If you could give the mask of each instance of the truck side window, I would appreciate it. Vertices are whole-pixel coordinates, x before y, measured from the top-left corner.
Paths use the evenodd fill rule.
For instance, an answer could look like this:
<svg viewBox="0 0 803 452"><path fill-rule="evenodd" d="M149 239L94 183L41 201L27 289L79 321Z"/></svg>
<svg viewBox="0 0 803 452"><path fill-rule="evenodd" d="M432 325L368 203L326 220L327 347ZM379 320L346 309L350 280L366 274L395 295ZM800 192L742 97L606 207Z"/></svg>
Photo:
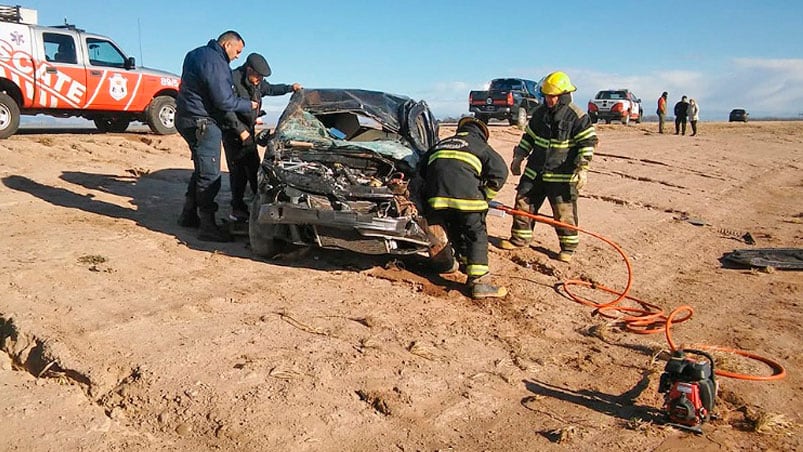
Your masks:
<svg viewBox="0 0 803 452"><path fill-rule="evenodd" d="M124 68L126 59L122 52L112 43L109 41L96 38L87 37L86 42L89 58L89 63L93 66L98 66L120 68Z"/></svg>
<svg viewBox="0 0 803 452"><path fill-rule="evenodd" d="M77 64L77 58L73 36L62 34L44 32L43 37L44 47L46 60L51 62L62 63Z"/></svg>

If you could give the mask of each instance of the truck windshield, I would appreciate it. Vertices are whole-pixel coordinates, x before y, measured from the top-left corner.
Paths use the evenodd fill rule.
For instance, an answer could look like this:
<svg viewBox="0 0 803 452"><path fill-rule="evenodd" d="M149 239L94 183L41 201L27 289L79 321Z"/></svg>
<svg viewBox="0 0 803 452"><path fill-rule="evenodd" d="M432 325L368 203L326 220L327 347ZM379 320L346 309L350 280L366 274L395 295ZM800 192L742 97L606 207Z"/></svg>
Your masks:
<svg viewBox="0 0 803 452"><path fill-rule="evenodd" d="M524 90L523 84L520 80L512 79L497 79L493 80L490 86L490 90L508 91L515 90Z"/></svg>
<svg viewBox="0 0 803 452"><path fill-rule="evenodd" d="M597 99L611 99L615 100L620 99L626 99L626 91L602 91L597 95Z"/></svg>

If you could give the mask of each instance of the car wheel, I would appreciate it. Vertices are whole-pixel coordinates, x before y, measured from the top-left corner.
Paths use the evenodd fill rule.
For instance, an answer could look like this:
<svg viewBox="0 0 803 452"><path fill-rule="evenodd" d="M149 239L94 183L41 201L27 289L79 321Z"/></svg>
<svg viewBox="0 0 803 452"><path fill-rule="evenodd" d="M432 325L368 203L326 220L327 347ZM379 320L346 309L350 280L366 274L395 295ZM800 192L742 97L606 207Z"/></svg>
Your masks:
<svg viewBox="0 0 803 452"><path fill-rule="evenodd" d="M258 220L260 208L263 203L263 195L259 194L254 196L250 211L249 220L249 239L252 253L261 257L271 257L277 253L279 249L278 245L273 233L276 226L271 224L260 224Z"/></svg>
<svg viewBox="0 0 803 452"><path fill-rule="evenodd" d="M126 118L116 118L103 117L99 118L95 118L93 121L95 125L98 130L105 133L107 132L120 133L125 131L128 127L130 123L130 120Z"/></svg>
<svg viewBox="0 0 803 452"><path fill-rule="evenodd" d="M175 124L176 104L175 99L169 96L158 96L152 100L150 105L146 111L146 122L152 131L157 134L162 135L172 134L176 132Z"/></svg>
<svg viewBox="0 0 803 452"><path fill-rule="evenodd" d="M0 139L7 138L12 135L18 130L20 122L20 112L19 107L15 100L12 97L5 93L0 93Z"/></svg>

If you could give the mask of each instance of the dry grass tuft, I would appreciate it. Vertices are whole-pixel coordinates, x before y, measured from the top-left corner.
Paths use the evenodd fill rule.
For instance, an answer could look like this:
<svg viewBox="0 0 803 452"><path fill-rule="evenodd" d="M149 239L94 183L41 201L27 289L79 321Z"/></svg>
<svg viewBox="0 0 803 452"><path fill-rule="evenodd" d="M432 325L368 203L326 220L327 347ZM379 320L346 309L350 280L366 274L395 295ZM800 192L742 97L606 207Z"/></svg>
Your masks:
<svg viewBox="0 0 803 452"><path fill-rule="evenodd" d="M780 433L792 434L792 430L797 430L797 425L793 422L787 419L783 414L771 413L764 411L759 411L752 416L748 416L747 420L752 424L754 432L762 434L782 434Z"/></svg>

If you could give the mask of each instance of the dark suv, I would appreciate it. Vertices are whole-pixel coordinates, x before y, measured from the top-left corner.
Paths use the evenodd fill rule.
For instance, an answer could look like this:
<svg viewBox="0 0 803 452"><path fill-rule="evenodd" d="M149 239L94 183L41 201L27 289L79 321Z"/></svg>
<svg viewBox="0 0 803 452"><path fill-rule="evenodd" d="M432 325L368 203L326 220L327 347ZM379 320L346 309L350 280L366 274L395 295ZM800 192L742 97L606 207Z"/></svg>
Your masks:
<svg viewBox="0 0 803 452"><path fill-rule="evenodd" d="M733 109L729 115L729 122L747 122L749 114L745 109Z"/></svg>

